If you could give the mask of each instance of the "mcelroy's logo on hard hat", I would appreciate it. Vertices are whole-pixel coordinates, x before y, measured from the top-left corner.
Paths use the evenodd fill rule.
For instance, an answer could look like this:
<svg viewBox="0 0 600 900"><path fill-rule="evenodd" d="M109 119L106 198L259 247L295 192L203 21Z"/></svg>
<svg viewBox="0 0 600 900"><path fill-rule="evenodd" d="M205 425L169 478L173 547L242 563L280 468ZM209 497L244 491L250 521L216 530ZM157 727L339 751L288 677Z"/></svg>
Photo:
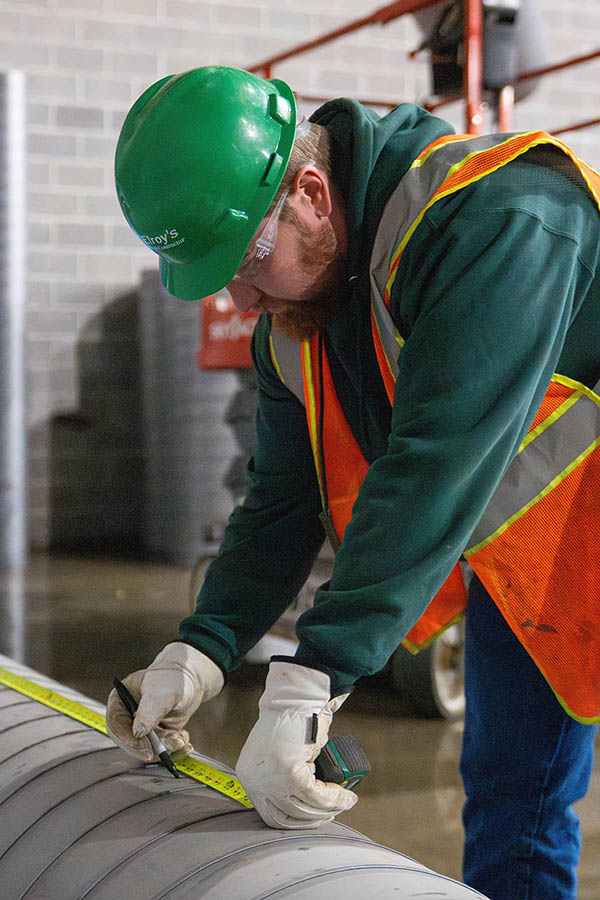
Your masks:
<svg viewBox="0 0 600 900"><path fill-rule="evenodd" d="M185 238L179 238L179 232L175 229L165 229L164 233L152 236L145 234L140 236L143 242L152 249L159 251L177 246L183 243Z"/></svg>

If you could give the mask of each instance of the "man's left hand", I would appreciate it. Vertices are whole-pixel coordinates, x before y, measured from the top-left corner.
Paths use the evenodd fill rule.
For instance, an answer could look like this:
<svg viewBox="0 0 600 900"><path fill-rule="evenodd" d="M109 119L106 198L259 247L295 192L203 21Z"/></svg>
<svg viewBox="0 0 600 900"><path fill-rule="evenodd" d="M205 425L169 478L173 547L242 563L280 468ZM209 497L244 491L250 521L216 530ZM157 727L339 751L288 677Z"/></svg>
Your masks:
<svg viewBox="0 0 600 900"><path fill-rule="evenodd" d="M330 700L330 678L323 672L290 662L271 661L264 692L259 702L259 717L242 750L236 767L237 775L260 816L267 825L274 828L295 829L317 828L329 822L338 814L351 808L358 799L354 793L336 784L321 782L315 778L315 760L326 743L333 714L347 698L348 693Z"/></svg>

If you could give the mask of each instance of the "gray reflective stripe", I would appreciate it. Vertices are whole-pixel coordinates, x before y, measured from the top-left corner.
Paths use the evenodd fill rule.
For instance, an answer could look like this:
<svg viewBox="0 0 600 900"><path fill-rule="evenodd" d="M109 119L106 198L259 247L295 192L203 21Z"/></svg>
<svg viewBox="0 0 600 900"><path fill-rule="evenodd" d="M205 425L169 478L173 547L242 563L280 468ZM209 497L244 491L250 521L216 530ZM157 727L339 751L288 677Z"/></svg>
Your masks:
<svg viewBox="0 0 600 900"><path fill-rule="evenodd" d="M378 328L384 352L393 375L394 381L396 381L398 376L398 353L401 346L396 339L397 330L394 325L392 318L388 310L382 297L376 294L377 288L372 283L372 309Z"/></svg>
<svg viewBox="0 0 600 900"><path fill-rule="evenodd" d="M558 418L520 451L511 463L491 499L480 521L471 536L466 554L471 553L482 542L496 533L508 520L533 502L541 492L547 491L557 478L598 440L600 433L600 396L596 402L585 394L581 394L575 402Z"/></svg>
<svg viewBox="0 0 600 900"><path fill-rule="evenodd" d="M283 381L286 386L299 400L305 407L305 401L303 387L303 378L301 354L302 344L288 337L282 333L271 329L271 338L274 355Z"/></svg>
<svg viewBox="0 0 600 900"><path fill-rule="evenodd" d="M447 178L449 170L468 156L503 143L515 135L495 134L446 143L433 150L420 164L412 166L402 178L386 204L376 235L371 258L371 285L375 303L385 309L384 296L392 256L412 225L436 191Z"/></svg>

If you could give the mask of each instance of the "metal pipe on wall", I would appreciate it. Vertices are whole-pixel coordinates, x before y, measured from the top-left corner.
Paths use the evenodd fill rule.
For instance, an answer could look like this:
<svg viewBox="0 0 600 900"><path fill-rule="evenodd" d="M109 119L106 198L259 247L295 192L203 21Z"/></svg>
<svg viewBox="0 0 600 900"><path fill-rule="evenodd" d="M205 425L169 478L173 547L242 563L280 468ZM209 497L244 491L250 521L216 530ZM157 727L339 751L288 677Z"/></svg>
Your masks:
<svg viewBox="0 0 600 900"><path fill-rule="evenodd" d="M0 74L0 568L24 565L26 554L25 444L24 386L24 318L25 296L26 210L25 99L25 75L22 71L12 70Z"/></svg>
<svg viewBox="0 0 600 900"><path fill-rule="evenodd" d="M137 764L104 734L0 682L0 880L2 900L116 900L268 900L364 900L398 900L433 895L448 900L475 900L483 895L431 870L398 852L375 843L344 824L332 823L316 831L292 832L267 828L254 811L186 776L175 779L161 767ZM99 712L104 707L1 655L0 667ZM227 772L220 764L197 755L198 759Z"/></svg>

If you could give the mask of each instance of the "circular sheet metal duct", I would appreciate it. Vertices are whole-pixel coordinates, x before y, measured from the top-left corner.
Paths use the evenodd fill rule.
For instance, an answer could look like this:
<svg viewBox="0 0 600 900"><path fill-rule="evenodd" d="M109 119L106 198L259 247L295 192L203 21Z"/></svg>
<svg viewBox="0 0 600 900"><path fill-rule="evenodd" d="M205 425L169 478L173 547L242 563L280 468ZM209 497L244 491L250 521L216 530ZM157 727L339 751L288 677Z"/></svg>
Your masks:
<svg viewBox="0 0 600 900"><path fill-rule="evenodd" d="M24 71L11 70L0 73L0 568L21 567L26 559L25 410L24 338L25 328L26 274L26 80Z"/></svg>
<svg viewBox="0 0 600 900"><path fill-rule="evenodd" d="M317 831L295 832L268 829L253 811L186 776L175 779L160 767L138 765L105 735L10 688L0 685L0 880L2 900L183 900L365 900L399 900L427 896L457 900L472 900L483 895L426 868L402 854L375 843L345 825L333 823ZM102 706L0 655L0 666L101 712ZM229 772L217 762L198 756L206 762Z"/></svg>

